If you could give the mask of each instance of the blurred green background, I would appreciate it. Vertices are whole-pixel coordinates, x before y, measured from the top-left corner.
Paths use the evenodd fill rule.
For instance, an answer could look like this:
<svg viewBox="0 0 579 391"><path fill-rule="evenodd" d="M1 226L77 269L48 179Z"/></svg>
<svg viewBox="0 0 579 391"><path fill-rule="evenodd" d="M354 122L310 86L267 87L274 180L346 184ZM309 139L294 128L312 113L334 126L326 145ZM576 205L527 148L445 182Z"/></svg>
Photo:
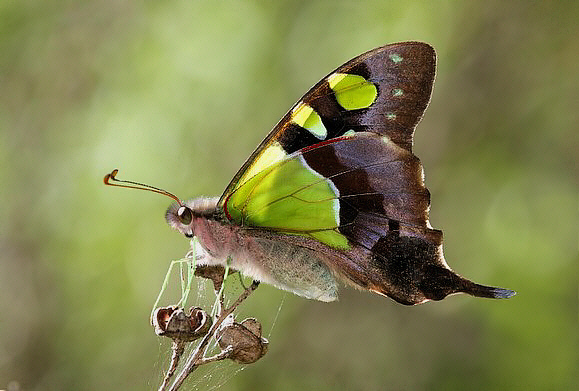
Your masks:
<svg viewBox="0 0 579 391"><path fill-rule="evenodd" d="M245 304L240 314L259 317L271 342L269 354L248 368L227 362L199 375L188 384L194 390L222 384L221 390L566 390L578 388L578 306L579 6L578 2L482 1L55 1L1 1L0 7L0 389L11 383L25 390L103 390L156 389L161 381L171 346L154 335L147 318L170 261L185 255L189 242L166 226L162 215L171 200L142 192L106 188L102 183L103 174L119 167L119 177L161 186L183 198L201 195L219 195L243 161L274 124L307 89L334 68L363 51L392 42L415 39L431 43L438 51L438 70L432 102L416 133L415 152L424 163L427 183L432 194L431 224L445 232L445 255L451 267L478 282L514 289L519 295L509 300L495 301L458 296L416 307L405 307L378 296L343 288L340 302L324 305L262 286Z"/></svg>

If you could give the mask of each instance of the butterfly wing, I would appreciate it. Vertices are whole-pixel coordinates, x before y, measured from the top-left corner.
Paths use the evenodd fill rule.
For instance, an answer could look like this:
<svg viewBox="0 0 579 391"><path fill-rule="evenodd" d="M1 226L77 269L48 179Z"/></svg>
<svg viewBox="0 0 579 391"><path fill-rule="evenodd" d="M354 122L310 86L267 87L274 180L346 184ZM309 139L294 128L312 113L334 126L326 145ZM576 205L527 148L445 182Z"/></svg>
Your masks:
<svg viewBox="0 0 579 391"><path fill-rule="evenodd" d="M416 156L392 142L388 137L366 132L359 132L307 147L268 167L246 181L224 200L223 210L227 219L235 224L246 227L264 228L271 231L308 237L333 248L346 250L352 248L352 243L366 247L369 251L377 240L387 232L390 220L424 231L428 223L429 193L422 181L422 166ZM374 223L370 224L357 221L361 216ZM431 230L438 241L440 235Z"/></svg>
<svg viewBox="0 0 579 391"><path fill-rule="evenodd" d="M385 46L371 50L349 61L332 72L313 87L294 105L256 149L230 182L218 204L222 206L227 197L246 181L269 166L306 147L350 133L361 132L369 132L388 136L392 142L411 152L414 129L422 117L430 99L435 73L436 56L433 48L428 44L417 42L404 42Z"/></svg>
<svg viewBox="0 0 579 391"><path fill-rule="evenodd" d="M442 251L442 232L431 228L428 221L429 193L423 182L423 171L419 159L412 154L413 132L429 102L435 71L435 52L428 44L409 42L380 47L361 55L341 66L313 87L280 121L235 176L218 202L218 208L229 223L279 234L278 240L291 242L296 237L303 238L300 245L324 253L324 259L332 270L357 286L391 297L404 304L414 304L429 300L440 300L450 293L463 292L482 297L509 297L514 292L475 284L457 275L446 264Z"/></svg>

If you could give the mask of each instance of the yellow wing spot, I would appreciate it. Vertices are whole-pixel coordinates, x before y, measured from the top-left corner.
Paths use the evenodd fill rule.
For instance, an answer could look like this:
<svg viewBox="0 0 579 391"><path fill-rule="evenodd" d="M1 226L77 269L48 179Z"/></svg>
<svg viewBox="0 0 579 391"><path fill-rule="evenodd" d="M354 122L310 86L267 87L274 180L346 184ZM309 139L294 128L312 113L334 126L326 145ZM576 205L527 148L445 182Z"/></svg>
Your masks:
<svg viewBox="0 0 579 391"><path fill-rule="evenodd" d="M327 80L331 89L334 91L337 101L345 110L355 110L370 107L375 101L378 94L376 86L360 75L336 73L329 76Z"/></svg>
<svg viewBox="0 0 579 391"><path fill-rule="evenodd" d="M328 82L330 86L331 89L335 89L335 88L342 80L348 76L348 74L340 73L334 73L328 77Z"/></svg>
<svg viewBox="0 0 579 391"><path fill-rule="evenodd" d="M248 181L251 178L268 167L280 161L288 156L280 144L276 141L270 146L262 151L262 153L257 157L252 165L248 169L238 183L237 187Z"/></svg>
<svg viewBox="0 0 579 391"><path fill-rule="evenodd" d="M293 122L309 131L313 135L320 140L324 140L327 136L327 130L324 125L320 117L314 109L305 103L301 102L292 110L292 122Z"/></svg>

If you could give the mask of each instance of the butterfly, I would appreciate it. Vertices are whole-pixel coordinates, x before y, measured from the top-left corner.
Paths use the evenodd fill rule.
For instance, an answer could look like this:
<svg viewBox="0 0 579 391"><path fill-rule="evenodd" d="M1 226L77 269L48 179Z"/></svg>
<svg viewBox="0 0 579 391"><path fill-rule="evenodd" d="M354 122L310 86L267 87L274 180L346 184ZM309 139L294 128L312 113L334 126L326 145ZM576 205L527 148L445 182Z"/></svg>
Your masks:
<svg viewBox="0 0 579 391"><path fill-rule="evenodd" d="M448 295L460 292L487 298L509 298L515 291L477 284L453 272L445 261L442 245L442 231L432 228L429 222L430 194L424 183L423 167L412 151L414 130L421 119L430 100L435 75L436 53L429 44L418 42L401 42L380 47L362 54L340 66L312 87L289 111L265 138L233 178L220 198L201 198L173 203L165 214L169 225L188 237L197 237L199 265L227 264L247 276L304 297L329 302L338 298L338 281L391 298L402 304L411 305L444 298Z"/></svg>

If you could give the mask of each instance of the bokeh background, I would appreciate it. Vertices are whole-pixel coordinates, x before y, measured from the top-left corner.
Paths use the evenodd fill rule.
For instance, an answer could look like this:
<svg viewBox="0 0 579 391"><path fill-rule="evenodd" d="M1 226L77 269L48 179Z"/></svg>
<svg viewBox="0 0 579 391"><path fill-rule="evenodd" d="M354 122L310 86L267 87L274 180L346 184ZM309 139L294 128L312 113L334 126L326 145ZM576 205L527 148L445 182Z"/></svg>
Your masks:
<svg viewBox="0 0 579 391"><path fill-rule="evenodd" d="M274 124L307 89L334 68L363 51L392 42L417 39L431 43L438 51L438 70L432 102L416 133L415 152L424 163L427 183L432 194L431 224L445 232L445 254L451 267L478 282L514 289L519 295L499 302L458 295L416 307L405 307L379 296L344 288L339 303L316 303L263 286L242 307L241 315L260 318L272 345L263 360L245 368L232 363L220 364L189 381L189 389L258 390L566 390L578 388L578 307L579 3L572 1L264 1L44 1L0 2L0 386L29 390L105 390L157 389L167 364L171 346L154 335L147 318L171 260L184 256L189 242L165 225L163 215L171 200L156 195L104 187L101 177L115 167L121 177L160 186L184 198L202 195L219 195L243 161Z"/></svg>

